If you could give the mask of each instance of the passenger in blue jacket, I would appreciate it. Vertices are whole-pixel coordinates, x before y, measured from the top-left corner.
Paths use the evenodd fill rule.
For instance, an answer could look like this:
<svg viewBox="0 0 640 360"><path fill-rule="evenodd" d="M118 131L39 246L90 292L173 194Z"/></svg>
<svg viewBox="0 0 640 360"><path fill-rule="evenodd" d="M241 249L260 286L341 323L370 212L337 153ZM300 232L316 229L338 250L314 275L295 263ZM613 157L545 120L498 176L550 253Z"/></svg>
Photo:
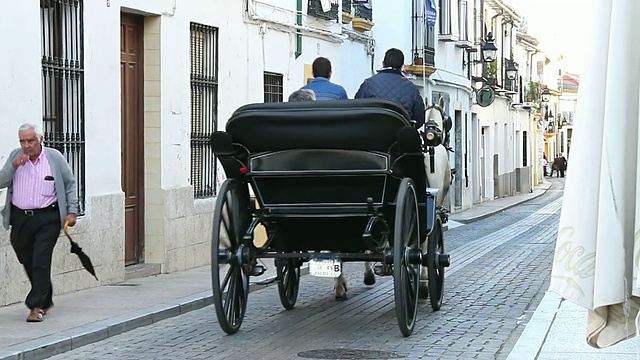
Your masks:
<svg viewBox="0 0 640 360"><path fill-rule="evenodd" d="M331 100L348 99L346 91L342 86L331 82L330 80L332 73L331 63L328 58L319 57L312 63L312 70L314 79L302 88L312 90L315 94L317 100Z"/></svg>
<svg viewBox="0 0 640 360"><path fill-rule="evenodd" d="M361 98L381 98L396 102L404 107L415 122L417 128L421 127L425 121L425 106L421 95L417 87L408 79L401 72L404 62L404 56L401 50L392 48L385 53L383 64L383 68L375 75L365 80L361 85L355 96L356 99Z"/></svg>

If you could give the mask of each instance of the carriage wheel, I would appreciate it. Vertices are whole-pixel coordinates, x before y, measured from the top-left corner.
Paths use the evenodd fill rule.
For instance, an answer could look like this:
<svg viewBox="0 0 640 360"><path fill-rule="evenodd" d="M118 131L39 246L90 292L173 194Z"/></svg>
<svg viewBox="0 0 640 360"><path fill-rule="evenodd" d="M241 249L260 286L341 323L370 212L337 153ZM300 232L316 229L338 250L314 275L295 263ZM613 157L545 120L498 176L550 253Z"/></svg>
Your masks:
<svg viewBox="0 0 640 360"><path fill-rule="evenodd" d="M290 310L294 308L297 299L300 279L300 267L298 259L275 259L277 275L280 280L278 283L278 290L281 303L285 309Z"/></svg>
<svg viewBox="0 0 640 360"><path fill-rule="evenodd" d="M248 227L248 220L250 216L248 208L248 197L240 182L234 179L227 179L221 186L216 202L213 222L212 245L211 251L212 259L211 263L213 296L213 300L219 324L226 333L233 334L239 330L245 314L249 289L249 275L244 258L247 250L242 243L244 233Z"/></svg>
<svg viewBox="0 0 640 360"><path fill-rule="evenodd" d="M440 255L444 253L444 249L442 223L438 213L434 227L427 240L428 242L427 262L428 280L428 287L430 302L433 310L437 311L441 308L443 297L443 292L445 273L445 266L436 262Z"/></svg>
<svg viewBox="0 0 640 360"><path fill-rule="evenodd" d="M417 312L420 265L410 262L412 253L419 251L419 221L416 194L411 180L405 177L400 184L396 208L394 236L393 244L394 250L394 287L396 315L401 332L407 338L413 331Z"/></svg>

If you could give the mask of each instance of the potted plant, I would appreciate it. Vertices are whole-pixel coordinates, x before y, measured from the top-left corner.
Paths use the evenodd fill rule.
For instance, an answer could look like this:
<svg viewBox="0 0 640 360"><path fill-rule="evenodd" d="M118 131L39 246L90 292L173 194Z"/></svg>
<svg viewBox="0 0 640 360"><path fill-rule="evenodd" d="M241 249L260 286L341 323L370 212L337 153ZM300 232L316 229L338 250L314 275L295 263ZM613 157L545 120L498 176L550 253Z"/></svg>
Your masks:
<svg viewBox="0 0 640 360"><path fill-rule="evenodd" d="M497 66L496 60L492 62L488 63L486 70L487 79L487 83L491 85L495 85L496 84Z"/></svg>

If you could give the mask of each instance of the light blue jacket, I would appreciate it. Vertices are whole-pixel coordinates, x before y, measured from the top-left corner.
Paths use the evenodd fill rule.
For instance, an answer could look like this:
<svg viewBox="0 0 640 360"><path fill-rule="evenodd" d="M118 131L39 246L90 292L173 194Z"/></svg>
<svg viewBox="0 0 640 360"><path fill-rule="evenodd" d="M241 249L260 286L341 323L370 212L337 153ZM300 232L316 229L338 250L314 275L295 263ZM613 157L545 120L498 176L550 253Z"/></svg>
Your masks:
<svg viewBox="0 0 640 360"><path fill-rule="evenodd" d="M331 82L327 78L321 77L316 77L310 82L302 88L307 89L314 91L317 100L331 100L348 99L346 91L342 86Z"/></svg>
<svg viewBox="0 0 640 360"><path fill-rule="evenodd" d="M66 216L70 213L78 214L78 200L76 182L75 177L68 163L62 154L57 150L43 147L54 178L54 182L61 220L61 226L63 226ZM23 153L21 147L11 152L7 161L0 171L0 189L8 188L5 206L1 213L3 217L3 225L5 229L9 230L13 188L13 179L16 169L13 165L14 160Z"/></svg>

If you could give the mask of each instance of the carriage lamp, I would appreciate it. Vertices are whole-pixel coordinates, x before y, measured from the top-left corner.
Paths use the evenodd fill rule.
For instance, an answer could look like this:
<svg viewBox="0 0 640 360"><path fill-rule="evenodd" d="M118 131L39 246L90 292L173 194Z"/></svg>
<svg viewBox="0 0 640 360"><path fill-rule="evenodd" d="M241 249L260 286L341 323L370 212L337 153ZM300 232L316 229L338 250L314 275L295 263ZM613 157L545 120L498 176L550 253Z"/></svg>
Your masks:
<svg viewBox="0 0 640 360"><path fill-rule="evenodd" d="M494 43L494 40L492 32L489 32L485 41L481 48L483 60L485 62L492 62L496 60L496 56L497 48Z"/></svg>
<svg viewBox="0 0 640 360"><path fill-rule="evenodd" d="M546 88L542 91L541 96L541 98L542 102L547 103L550 101L551 94L548 88Z"/></svg>
<svg viewBox="0 0 640 360"><path fill-rule="evenodd" d="M505 71L507 79L511 80L515 80L516 79L518 70L517 63L512 60L509 60L507 66L506 65Z"/></svg>
<svg viewBox="0 0 640 360"><path fill-rule="evenodd" d="M430 119L425 123L425 130L424 134L425 144L423 145L430 146L436 146L442 143L442 131L434 120Z"/></svg>

